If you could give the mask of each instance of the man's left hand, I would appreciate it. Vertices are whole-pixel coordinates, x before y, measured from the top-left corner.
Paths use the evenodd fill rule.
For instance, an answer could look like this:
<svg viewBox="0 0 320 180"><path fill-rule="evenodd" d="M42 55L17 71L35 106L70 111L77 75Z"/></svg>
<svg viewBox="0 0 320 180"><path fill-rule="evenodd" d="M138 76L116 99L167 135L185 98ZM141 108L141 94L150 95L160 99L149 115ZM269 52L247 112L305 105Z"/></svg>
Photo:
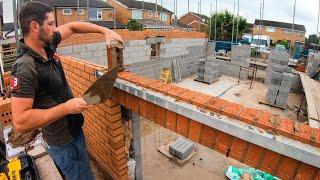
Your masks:
<svg viewBox="0 0 320 180"><path fill-rule="evenodd" d="M119 34L112 30L110 30L108 29L105 34L106 40L106 42L109 49L110 45L110 42L113 41L118 41L123 44L124 44L124 42L122 38Z"/></svg>

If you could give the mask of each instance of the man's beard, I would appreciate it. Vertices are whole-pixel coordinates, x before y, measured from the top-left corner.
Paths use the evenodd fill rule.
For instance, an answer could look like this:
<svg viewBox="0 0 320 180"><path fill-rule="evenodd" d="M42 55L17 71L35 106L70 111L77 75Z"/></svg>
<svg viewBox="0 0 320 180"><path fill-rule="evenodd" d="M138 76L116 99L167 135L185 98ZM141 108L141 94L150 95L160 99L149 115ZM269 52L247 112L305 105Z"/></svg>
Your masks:
<svg viewBox="0 0 320 180"><path fill-rule="evenodd" d="M45 32L41 27L40 29L40 36L39 38L44 47L49 47L52 43L52 38L47 36Z"/></svg>

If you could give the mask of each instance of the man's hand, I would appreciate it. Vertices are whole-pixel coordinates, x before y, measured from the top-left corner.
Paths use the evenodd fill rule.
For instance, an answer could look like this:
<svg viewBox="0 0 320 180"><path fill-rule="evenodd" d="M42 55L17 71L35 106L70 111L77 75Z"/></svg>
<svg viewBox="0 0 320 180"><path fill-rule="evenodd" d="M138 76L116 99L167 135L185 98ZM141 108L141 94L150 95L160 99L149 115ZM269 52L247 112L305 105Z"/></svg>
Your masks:
<svg viewBox="0 0 320 180"><path fill-rule="evenodd" d="M124 42L122 38L119 34L112 30L108 29L107 29L105 33L106 42L109 49L110 45L110 42L113 41L118 41L123 44L124 44Z"/></svg>
<svg viewBox="0 0 320 180"><path fill-rule="evenodd" d="M70 114L78 114L82 112L88 108L89 106L85 100L82 99L84 98L75 98L71 99L64 103L64 106L67 110L69 115Z"/></svg>

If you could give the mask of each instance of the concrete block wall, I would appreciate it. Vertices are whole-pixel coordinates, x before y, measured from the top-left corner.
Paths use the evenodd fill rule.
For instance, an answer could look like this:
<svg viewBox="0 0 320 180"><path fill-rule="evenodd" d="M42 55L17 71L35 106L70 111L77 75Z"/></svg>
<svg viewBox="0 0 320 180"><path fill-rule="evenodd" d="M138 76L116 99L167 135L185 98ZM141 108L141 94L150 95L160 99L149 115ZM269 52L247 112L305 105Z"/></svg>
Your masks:
<svg viewBox="0 0 320 180"><path fill-rule="evenodd" d="M216 63L217 63L219 67L218 66L219 74L220 74L224 75L238 78L239 76L240 66L247 67L249 67L250 62L248 61L230 61L218 60L217 58ZM242 70L240 74L240 79L245 80L248 78L248 71L244 70Z"/></svg>
<svg viewBox="0 0 320 180"><path fill-rule="evenodd" d="M151 46L149 40L140 40L131 44L134 46L130 46L131 41L128 42L129 49L133 48L136 49L142 49L143 53L136 52L132 52L133 60L131 60L131 55L127 56L127 46L125 50L124 60L125 64L130 65L126 68L132 72L137 73L144 76L157 79L160 77L161 69L164 68L169 68L173 71L173 61L177 59L180 67L180 72L182 79L192 75L196 73L197 69L198 69L199 59L205 57L206 53L206 49L207 39L196 39L163 39L158 41L162 42L160 50L160 58L152 59L148 58L147 54L151 53ZM135 58L139 61L134 60Z"/></svg>
<svg viewBox="0 0 320 180"><path fill-rule="evenodd" d="M57 51L58 54L70 56L78 59L82 59L92 63L97 64L103 66L107 66L107 58L106 44L105 42L100 42L102 43L81 44L73 45L69 46L61 47L58 48Z"/></svg>
<svg viewBox="0 0 320 180"><path fill-rule="evenodd" d="M149 61L151 56L151 45L147 44L146 40L131 40L125 42L124 55L124 63L125 65L137 63L147 61Z"/></svg>
<svg viewBox="0 0 320 180"><path fill-rule="evenodd" d="M251 48L250 46L246 46L232 45L231 52L231 60L234 61L241 61L245 60L245 62L248 58L250 61L251 55Z"/></svg>
<svg viewBox="0 0 320 180"><path fill-rule="evenodd" d="M193 141L201 144L232 158L249 165L254 168L257 168L277 176L282 179L286 180L293 179L320 179L320 174L319 167L315 167L278 153L262 146L259 146L226 133L203 124L195 120L187 118L183 112L173 112L163 107L131 94L123 90L116 88L115 98L119 100L120 104L156 123L181 135ZM259 110L250 108L221 99L190 90L157 81L127 72L123 72L119 74L119 78L135 84L151 91L155 91L192 105L197 106L194 108L203 108L204 110L226 116L234 121L240 121L247 124L252 127L256 127L260 128L259 133L269 132L276 136L282 136L296 140L316 148L320 148L320 133L319 129L311 128L305 124L293 121L289 119L283 119L276 115Z"/></svg>
<svg viewBox="0 0 320 180"><path fill-rule="evenodd" d="M122 124L121 107L117 101L110 99L105 102L91 107L83 113L85 119L83 128L86 139L86 143L88 151L91 157L93 157L100 167L104 170L114 179L128 179L128 173L127 160L125 156L125 138L124 129ZM70 57L62 56L61 59L66 76L69 84L75 97L81 97L84 92L96 79L94 75L95 71L101 68L99 65L76 59Z"/></svg>

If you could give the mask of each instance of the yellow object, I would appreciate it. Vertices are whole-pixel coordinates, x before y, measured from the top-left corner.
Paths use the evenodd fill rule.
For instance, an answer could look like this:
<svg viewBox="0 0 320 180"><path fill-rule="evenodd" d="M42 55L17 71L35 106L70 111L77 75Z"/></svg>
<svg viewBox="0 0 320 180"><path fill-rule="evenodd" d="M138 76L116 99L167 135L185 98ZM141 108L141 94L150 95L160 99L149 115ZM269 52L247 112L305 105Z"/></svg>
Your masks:
<svg viewBox="0 0 320 180"><path fill-rule="evenodd" d="M8 175L10 180L19 180L21 179L20 175L21 167L21 163L20 159L16 158L15 158L11 160L10 161L7 166L8 168Z"/></svg>
<svg viewBox="0 0 320 180"><path fill-rule="evenodd" d="M8 179L5 173L0 173L0 180L8 180Z"/></svg>
<svg viewBox="0 0 320 180"><path fill-rule="evenodd" d="M169 83L170 80L170 84L173 80L172 79L171 69L165 68L163 68L160 75L160 81L164 82Z"/></svg>

